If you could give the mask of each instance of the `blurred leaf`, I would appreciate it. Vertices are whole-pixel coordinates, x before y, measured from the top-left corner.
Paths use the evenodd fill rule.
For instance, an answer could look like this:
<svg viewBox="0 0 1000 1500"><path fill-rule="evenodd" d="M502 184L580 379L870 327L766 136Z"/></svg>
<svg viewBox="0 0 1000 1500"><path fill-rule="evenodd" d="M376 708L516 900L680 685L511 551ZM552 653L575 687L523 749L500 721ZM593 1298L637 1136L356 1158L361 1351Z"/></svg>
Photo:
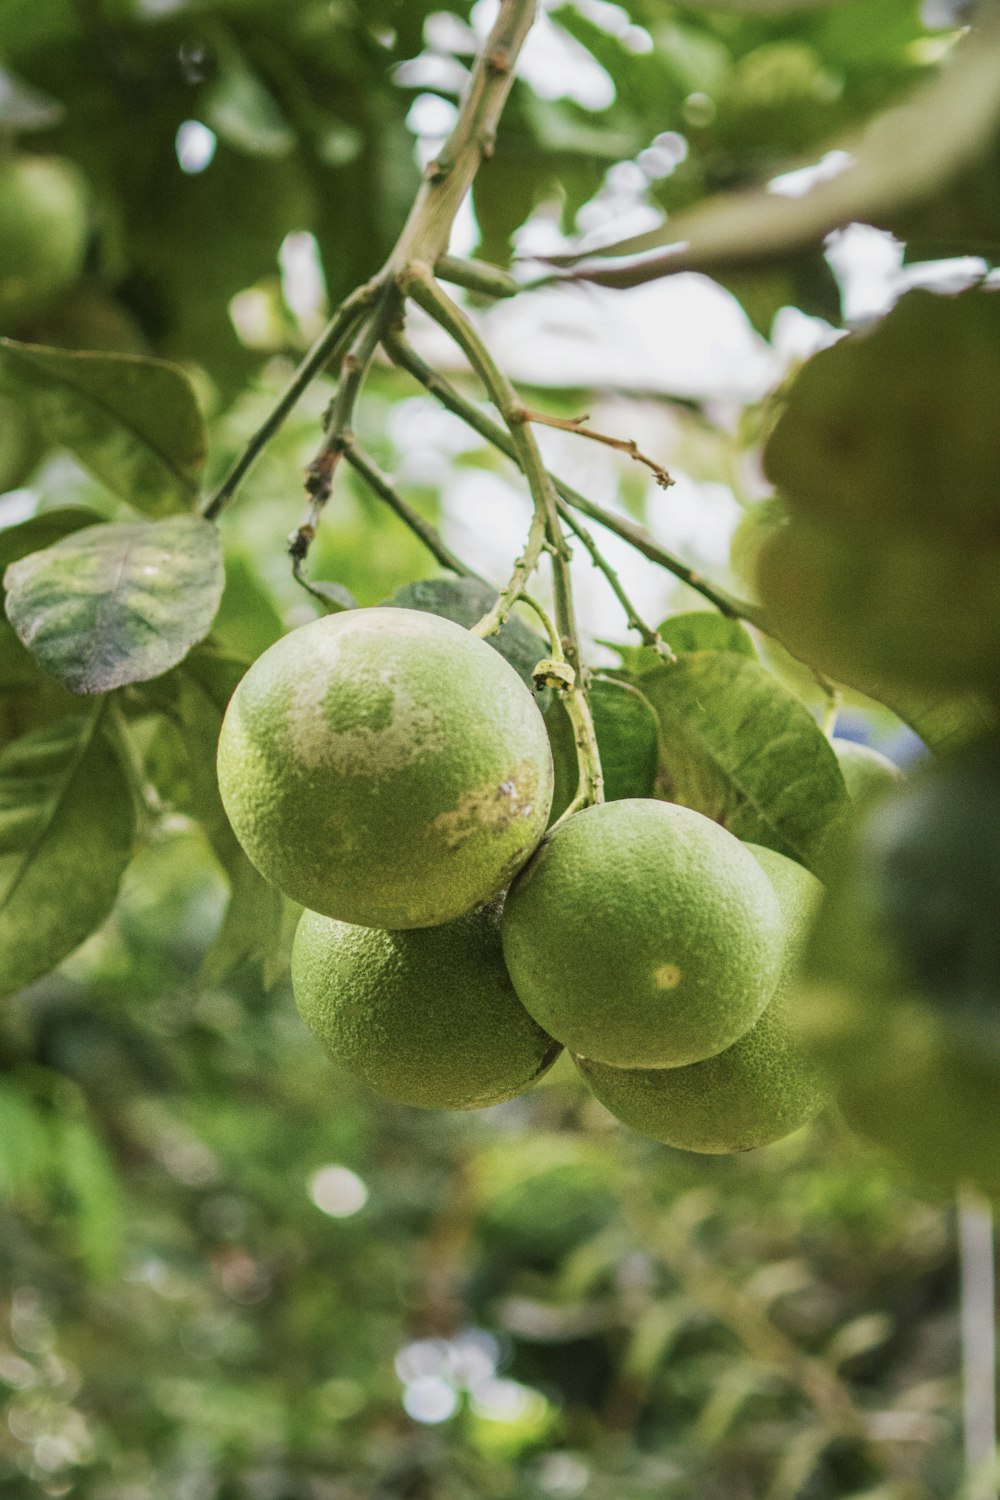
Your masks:
<svg viewBox="0 0 1000 1500"><path fill-rule="evenodd" d="M824 1358L835 1368L883 1346L893 1336L893 1322L883 1313L870 1313L850 1320L839 1327L824 1349Z"/></svg>
<svg viewBox="0 0 1000 1500"><path fill-rule="evenodd" d="M23 647L12 627L5 618L0 623L0 748L36 728L53 721L78 705L72 695L43 671L34 657Z"/></svg>
<svg viewBox="0 0 1000 1500"><path fill-rule="evenodd" d="M210 986L219 983L247 961L262 957L272 982L285 971L287 954L285 898L258 873L243 851L230 826L220 798L216 775L216 753L223 713L248 663L204 648L192 652L181 668L140 692L164 715L148 747L146 772L166 805L195 819L202 827L230 885L230 898L219 930L204 959L199 981Z"/></svg>
<svg viewBox="0 0 1000 1500"><path fill-rule="evenodd" d="M245 856L241 859L233 852L227 861L227 873L230 884L230 896L219 932L207 953L199 975L200 983L210 986L219 983L246 962L258 957L272 958L281 942L285 905L284 894L264 879Z"/></svg>
<svg viewBox="0 0 1000 1500"><path fill-rule="evenodd" d="M205 121L221 137L238 149L254 156L277 158L285 157L293 150L296 142L295 134L271 93L235 48L227 48L221 62L220 76L208 91L202 107Z"/></svg>
<svg viewBox="0 0 1000 1500"><path fill-rule="evenodd" d="M178 367L141 356L67 351L0 339L0 380L4 389L27 407L50 443L67 447L96 478L137 509L156 516L193 509L208 446L204 425L192 384Z"/></svg>
<svg viewBox="0 0 1000 1500"><path fill-rule="evenodd" d="M668 617L658 627L659 636L678 654L709 651L718 652L731 652L757 659L757 652L753 640L742 621L730 619L715 611L697 610Z"/></svg>
<svg viewBox="0 0 1000 1500"><path fill-rule="evenodd" d="M971 692L954 696L937 696L898 689L880 689L872 689L872 696L887 706L914 730L930 751L939 755L995 730L997 720L996 709L987 699Z"/></svg>
<svg viewBox="0 0 1000 1500"><path fill-rule="evenodd" d="M354 595L343 585L331 580L302 579L303 585L312 594L323 602L329 613L338 613L357 608L358 602Z"/></svg>
<svg viewBox="0 0 1000 1500"><path fill-rule="evenodd" d="M57 1168L62 1181L72 1194L75 1209L74 1226L77 1249L90 1276L96 1280L109 1281L119 1268L124 1227L124 1209L116 1173L105 1148L88 1119L71 1116L56 1121Z"/></svg>
<svg viewBox="0 0 1000 1500"><path fill-rule="evenodd" d="M764 1391L774 1378L763 1366L745 1358L736 1358L731 1360L715 1383L698 1419L696 1433L701 1444L707 1448L713 1448L725 1441L751 1399Z"/></svg>
<svg viewBox="0 0 1000 1500"><path fill-rule="evenodd" d="M670 799L719 821L742 840L763 844L815 870L827 832L847 803L846 791L833 749L803 704L759 663L733 653L696 653L643 678L643 690L659 718L663 763Z"/></svg>
<svg viewBox="0 0 1000 1500"><path fill-rule="evenodd" d="M153 523L103 525L85 528L11 565L5 573L6 611L20 638L50 673L76 693L104 692L127 683L157 677L179 662L209 631L223 593L222 546L216 526L197 517L180 517Z"/></svg>
<svg viewBox="0 0 1000 1500"><path fill-rule="evenodd" d="M844 338L807 361L790 386L786 402L765 446L764 467L791 514L845 527L864 528L874 523L910 530L929 540L996 544L1000 538L1000 503L997 499L993 393L1000 382L1000 293L972 290L951 298L917 289L904 296L875 328Z"/></svg>
<svg viewBox="0 0 1000 1500"><path fill-rule="evenodd" d="M861 136L837 142L843 161L830 157L830 174L799 195L789 196L766 188L718 196L670 219L664 228L601 248L600 259L642 256L661 248L664 253L617 268L602 269L591 255L574 276L604 285L633 286L683 271L735 268L773 260L819 243L830 231L854 221L882 224L906 204L923 200L972 162L1000 124L1000 73L995 64L1000 40L1000 12L993 6L979 8L972 33L955 48L953 57L941 76L917 90L911 98L880 115ZM814 166L816 157L789 166Z"/></svg>
<svg viewBox="0 0 1000 1500"><path fill-rule="evenodd" d="M17 1196L27 1190L38 1190L47 1185L52 1165L52 1143L46 1120L42 1118L31 1097L12 1079L0 1081L0 1200Z"/></svg>
<svg viewBox="0 0 1000 1500"><path fill-rule="evenodd" d="M0 130L11 133L47 129L58 123L65 113L63 105L0 67Z"/></svg>
<svg viewBox="0 0 1000 1500"><path fill-rule="evenodd" d="M51 970L104 920L114 903L120 880L132 854L136 814L127 778L99 724L99 711L86 717L69 718L17 740L0 755L0 994L8 995Z"/></svg>

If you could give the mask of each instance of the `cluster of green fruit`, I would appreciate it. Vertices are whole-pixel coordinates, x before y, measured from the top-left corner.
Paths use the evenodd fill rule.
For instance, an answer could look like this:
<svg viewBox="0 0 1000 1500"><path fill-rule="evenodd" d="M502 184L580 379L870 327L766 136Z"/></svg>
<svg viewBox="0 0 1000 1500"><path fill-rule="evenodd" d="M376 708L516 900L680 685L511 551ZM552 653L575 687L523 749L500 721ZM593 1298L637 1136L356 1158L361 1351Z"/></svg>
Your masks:
<svg viewBox="0 0 1000 1500"><path fill-rule="evenodd" d="M262 656L244 677L227 711L219 746L219 785L234 831L260 871L305 908L293 947L293 982L301 1014L335 1059L382 1095L408 1104L455 1109L492 1105L526 1090L567 1047L596 1096L627 1125L668 1144L712 1153L750 1149L792 1132L820 1107L825 1089L792 1031L788 1010L790 979L821 888L813 875L779 853L745 844L698 812L662 801L627 799L574 812L548 831L554 774L546 726L529 689L499 653L451 620L409 609L373 608L326 617L287 635Z"/></svg>

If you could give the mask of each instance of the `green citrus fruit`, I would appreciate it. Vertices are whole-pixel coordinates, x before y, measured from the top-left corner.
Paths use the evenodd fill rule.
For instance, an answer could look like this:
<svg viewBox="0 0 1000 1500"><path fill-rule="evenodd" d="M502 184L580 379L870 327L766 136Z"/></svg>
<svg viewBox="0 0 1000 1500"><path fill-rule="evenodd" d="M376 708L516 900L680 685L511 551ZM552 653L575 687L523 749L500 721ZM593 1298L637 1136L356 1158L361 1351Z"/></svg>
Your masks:
<svg viewBox="0 0 1000 1500"><path fill-rule="evenodd" d="M501 925L505 956L518 995L539 1024L580 1056L625 1067L676 1067L721 1051L752 1026L772 995L780 968L781 914L774 891L756 861L732 834L697 812L669 803L644 799L626 799L583 810L553 830L510 889Z"/></svg>
<svg viewBox="0 0 1000 1500"><path fill-rule="evenodd" d="M746 845L771 881L781 908L784 930L782 967L774 994L758 1021L725 1051L684 1068L629 1070L578 1059L577 1064L596 1097L622 1122L644 1135L678 1148L705 1153L741 1152L774 1142L805 1124L824 1104L827 1089L789 1022L788 999L806 938L823 889L817 879L797 863L767 848Z"/></svg>
<svg viewBox="0 0 1000 1500"><path fill-rule="evenodd" d="M87 239L87 195L84 180L75 165L64 158L21 155L0 161L0 324L9 326L17 317L33 314L76 278L81 268Z"/></svg>
<svg viewBox="0 0 1000 1500"><path fill-rule="evenodd" d="M349 925L306 911L300 920L293 947L292 978L300 1014L334 1060L381 1095L402 1103L432 1108L461 1109L490 1106L524 1092L551 1064L562 1049L525 1012L513 989L503 961L496 908L490 906L438 927L412 931L392 931Z"/></svg>
<svg viewBox="0 0 1000 1500"><path fill-rule="evenodd" d="M328 616L283 636L260 657L241 681L226 713L219 744L219 785L227 812L245 851L265 877L312 910L356 924L397 929L440 925L498 895L531 853L545 829L552 793L552 764L544 723L529 691L503 657L465 629L436 615L394 608L373 608Z"/></svg>
<svg viewBox="0 0 1000 1500"><path fill-rule="evenodd" d="M831 872L830 886L808 946L795 1018L800 1031L833 1085L846 1118L860 1133L890 1149L921 1177L940 1185L969 1180L996 1194L1000 1189L1000 973L1000 752L992 743L968 748L918 771L859 814Z"/></svg>
<svg viewBox="0 0 1000 1500"><path fill-rule="evenodd" d="M894 763L881 753L864 744L834 736L831 742L851 800L863 799L887 789L901 780L903 774Z"/></svg>

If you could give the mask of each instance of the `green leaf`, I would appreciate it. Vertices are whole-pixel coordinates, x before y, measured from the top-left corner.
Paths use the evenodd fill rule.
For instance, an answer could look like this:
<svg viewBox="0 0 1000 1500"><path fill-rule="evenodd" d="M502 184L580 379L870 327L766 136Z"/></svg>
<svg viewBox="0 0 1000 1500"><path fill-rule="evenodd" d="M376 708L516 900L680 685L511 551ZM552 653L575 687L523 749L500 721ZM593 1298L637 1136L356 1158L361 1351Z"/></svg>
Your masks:
<svg viewBox="0 0 1000 1500"><path fill-rule="evenodd" d="M43 512L36 516L0 532L0 587L2 587L2 576L8 566L31 553L44 549L75 531L101 523L104 519L98 512L82 506L67 506Z"/></svg>
<svg viewBox="0 0 1000 1500"><path fill-rule="evenodd" d="M973 692L944 696L893 687L873 687L870 694L910 726L933 754L946 753L995 731L997 723L997 710L987 699Z"/></svg>
<svg viewBox="0 0 1000 1500"><path fill-rule="evenodd" d="M52 1148L47 1118L36 1106L33 1099L12 1080L0 1085L0 1200L4 1200L47 1184L51 1174Z"/></svg>
<svg viewBox="0 0 1000 1500"><path fill-rule="evenodd" d="M108 1281L114 1277L119 1268L124 1226L124 1207L117 1176L107 1151L90 1122L78 1116L58 1119L56 1133L59 1177L73 1198L76 1248L90 1276L95 1280Z"/></svg>
<svg viewBox="0 0 1000 1500"><path fill-rule="evenodd" d="M10 133L49 129L58 124L66 113L64 107L60 102L41 92L6 70L0 67L0 130Z"/></svg>
<svg viewBox="0 0 1000 1500"><path fill-rule="evenodd" d="M192 384L182 370L172 364L136 355L74 352L0 339L0 386L27 407L49 442L68 448L94 477L136 508L154 517L192 510L195 503L207 449L207 434Z"/></svg>
<svg viewBox="0 0 1000 1500"><path fill-rule="evenodd" d="M661 735L661 752L669 799L716 819L741 839L765 845L815 870L827 831L847 804L846 791L833 749L804 705L759 663L733 653L696 653L643 678L643 691L657 713Z"/></svg>
<svg viewBox="0 0 1000 1500"><path fill-rule="evenodd" d="M997 544L1000 534L995 442L996 389L1000 383L1000 293L972 289L954 298L919 290L908 293L873 330L852 334L807 361L791 385L786 404L771 433L764 452L764 466L792 515L852 529L851 540L875 523L946 543Z"/></svg>
<svg viewBox="0 0 1000 1500"><path fill-rule="evenodd" d="M658 764L658 729L656 717L647 699L635 686L612 678L598 678L593 681L588 694L604 774L605 796L608 801L653 796ZM545 716L552 745L555 770L555 783L552 817L558 817L577 792L578 772L574 734L564 704L556 698Z"/></svg>
<svg viewBox="0 0 1000 1500"><path fill-rule="evenodd" d="M70 693L42 671L34 657L24 648L7 620L0 618L0 748L36 728L53 721L79 705Z"/></svg>
<svg viewBox="0 0 1000 1500"><path fill-rule="evenodd" d="M99 715L69 718L15 741L0 756L0 994L9 995L53 969L105 919L114 904L119 884L132 853L136 814L127 777L98 724Z"/></svg>
<svg viewBox="0 0 1000 1500"><path fill-rule="evenodd" d="M221 543L217 527L198 517L180 517L153 523L101 525L86 528L9 566L4 577L7 613L20 638L49 672L76 693L105 692L124 684L157 677L178 663L208 632L220 602L224 580Z"/></svg>
<svg viewBox="0 0 1000 1500"><path fill-rule="evenodd" d="M757 660L757 652L752 638L742 622L728 618L715 611L697 610L669 617L659 625L658 632L662 640L678 654L707 651L718 652L732 652Z"/></svg>
<svg viewBox="0 0 1000 1500"><path fill-rule="evenodd" d="M880 225L906 205L926 199L975 160L1000 123L1000 71L995 64L1000 41L1000 8L982 5L970 35L959 44L944 72L901 104L882 113L861 135L830 143L843 153L839 169L796 197L772 191L770 187L721 194L670 218L662 229L605 246L574 274L597 284L630 287L684 271L735 268L774 261L817 244L833 230L856 220ZM618 267L602 269L599 260L642 257ZM808 161L788 163L788 169L814 166L820 153L813 151Z"/></svg>
<svg viewBox="0 0 1000 1500"><path fill-rule="evenodd" d="M295 134L270 92L235 49L227 49L220 76L207 95L203 108L204 118L217 134L237 149L253 156L279 158L287 156L296 146Z"/></svg>
<svg viewBox="0 0 1000 1500"><path fill-rule="evenodd" d="M205 984L217 984L244 963L261 957L269 971L280 966L276 959L284 947L285 898L261 876L244 853L229 824L219 794L215 769L217 745L223 713L248 663L204 648L192 652L181 668L140 692L164 716L150 743L146 770L164 803L200 823L230 885L230 898L219 930L204 959L199 979Z"/></svg>

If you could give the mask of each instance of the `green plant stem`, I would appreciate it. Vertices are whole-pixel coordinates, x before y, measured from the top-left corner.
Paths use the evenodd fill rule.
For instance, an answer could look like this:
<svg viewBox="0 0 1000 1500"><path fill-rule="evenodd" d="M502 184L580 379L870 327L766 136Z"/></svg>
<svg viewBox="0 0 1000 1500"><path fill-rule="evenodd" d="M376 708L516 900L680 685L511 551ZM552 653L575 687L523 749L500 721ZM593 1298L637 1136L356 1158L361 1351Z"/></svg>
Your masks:
<svg viewBox="0 0 1000 1500"><path fill-rule="evenodd" d="M340 306L298 366L291 379L265 420L249 440L222 480L204 504L202 512L206 519L214 520L233 497L261 453L280 428L312 381L329 366L342 357L361 317L374 304L378 291L377 283L371 282L355 290Z"/></svg>
<svg viewBox="0 0 1000 1500"><path fill-rule="evenodd" d="M335 470L352 436L350 426L355 405L396 301L394 288L382 287L380 299L362 326L349 351L344 355L339 383L325 420L323 443L306 471L306 486L309 502L304 518L289 540L289 552L293 560L293 571L297 580L302 582L301 568L314 538L320 515L330 497Z"/></svg>
<svg viewBox="0 0 1000 1500"><path fill-rule="evenodd" d="M445 254L439 257L435 264L435 274L440 279L476 293L493 298L507 298L517 295L522 289L520 283L507 271L488 263Z"/></svg>
<svg viewBox="0 0 1000 1500"><path fill-rule="evenodd" d="M728 618L744 620L765 631L768 627L764 612L751 603L736 598L708 582L674 555L659 545L643 527L590 501L558 476L553 476L553 485L563 502L622 538L643 555L691 587ZM386 341L386 350L393 362L410 374L445 407L513 461L519 463L518 453L509 434L475 403L465 397L447 380L426 363L407 341L394 332Z"/></svg>
<svg viewBox="0 0 1000 1500"><path fill-rule="evenodd" d="M341 356L361 317L416 257L435 263L443 256L452 268L459 264L445 257L454 218L484 159L491 155L498 123L513 83L515 62L535 18L538 0L501 0L498 16L476 64L454 128L436 160L429 164L402 233L385 266L372 281L357 289L342 303L301 363L275 405L203 506L203 515L213 521L235 495L241 483L312 381ZM485 279L500 284L479 267L480 289L486 291Z"/></svg>
<svg viewBox="0 0 1000 1500"><path fill-rule="evenodd" d="M386 269L394 279L404 274L411 262L426 262L432 266L446 253L454 219L483 161L492 155L498 123L513 83L515 63L536 16L537 0L501 0L496 21L478 58L454 128L436 159L427 165L421 187Z"/></svg>
<svg viewBox="0 0 1000 1500"><path fill-rule="evenodd" d="M396 490L389 479L353 437L345 436L342 441L343 456L379 498L387 504L404 523L421 541L442 567L459 576L484 581L480 575L466 565L447 545L437 528L418 513Z"/></svg>
<svg viewBox="0 0 1000 1500"><path fill-rule="evenodd" d="M644 645L660 653L666 661L676 661L676 655L662 639L657 631L648 625L639 614L623 587L617 573L601 552L593 538L564 501L559 501L559 512L562 519L587 550L595 567L600 570L625 613L628 627L639 635Z"/></svg>
<svg viewBox="0 0 1000 1500"><path fill-rule="evenodd" d="M418 262L409 267L402 289L452 337L479 376L509 430L517 461L528 482L533 504L532 526L528 543L516 569L514 579L487 618L492 629L497 627L521 594L546 545L552 557L555 616L566 661L574 672L574 685L563 696L574 727L580 778L576 802L583 806L603 800L603 780L598 749L586 691L578 629L576 623L569 566L570 559L558 514L558 497L524 408L508 378L496 363L474 325L436 283L429 267Z"/></svg>

